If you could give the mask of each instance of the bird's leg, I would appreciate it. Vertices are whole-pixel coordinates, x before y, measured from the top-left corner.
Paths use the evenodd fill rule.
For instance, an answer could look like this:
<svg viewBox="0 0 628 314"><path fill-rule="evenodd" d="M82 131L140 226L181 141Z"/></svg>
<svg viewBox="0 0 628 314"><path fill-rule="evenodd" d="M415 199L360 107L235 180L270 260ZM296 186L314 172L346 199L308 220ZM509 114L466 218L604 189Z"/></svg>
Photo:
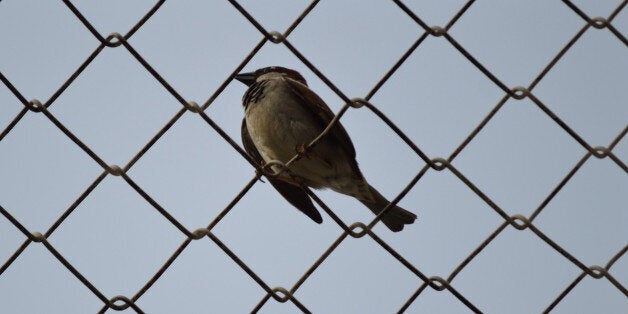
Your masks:
<svg viewBox="0 0 628 314"><path fill-rule="evenodd" d="M312 157L316 160L320 161L322 163L326 166L331 168L333 166L332 165L329 160L326 159L322 157L318 154L316 152L312 151L312 148L305 144L295 146L295 150L298 156L297 160L303 158L301 157L305 157L308 159L312 159Z"/></svg>

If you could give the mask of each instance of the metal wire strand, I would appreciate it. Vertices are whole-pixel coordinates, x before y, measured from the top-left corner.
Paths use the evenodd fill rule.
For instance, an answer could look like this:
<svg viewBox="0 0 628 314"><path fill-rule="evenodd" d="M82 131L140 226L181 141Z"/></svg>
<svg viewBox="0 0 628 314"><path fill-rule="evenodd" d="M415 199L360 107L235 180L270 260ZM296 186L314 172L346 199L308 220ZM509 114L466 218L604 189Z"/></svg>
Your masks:
<svg viewBox="0 0 628 314"><path fill-rule="evenodd" d="M244 58L200 106L184 97L133 46L129 40L162 8L163 0L157 1L124 35L114 33L104 36L94 27L92 22L69 0L62 0L68 10L96 39L97 44L85 59L45 102L27 99L7 76L0 72L0 81L23 107L0 132L0 142L28 115L42 115L96 163L102 168L101 172L43 234L29 229L12 214L16 209L0 207L0 215L24 236L24 241L0 267L0 276L16 262L21 254L31 245L42 245L70 273L103 303L98 313L131 309L137 313L144 313L137 303L158 281L194 240L207 239L209 244L219 248L259 286L264 295L251 311L257 313L271 300L282 303L289 302L304 313L310 313L310 306L297 297L300 288L319 268L324 261L345 241L372 241L404 267L417 279L417 288L398 309L399 314L418 302L427 288L450 294L473 313L482 313L481 308L470 298L455 288L455 279L477 256L509 227L522 232L529 232L561 255L564 261L579 268L582 272L552 300L543 313L549 313L585 278L599 279L604 278L619 291L628 297L628 290L611 274L611 267L625 255L628 245L622 248L608 260L604 267L586 265L535 225L539 215L579 170L593 157L611 160L623 174L628 173L625 161L612 151L628 132L628 125L605 147L591 145L534 93L534 89L563 57L589 31L609 31L620 42L628 46L627 38L613 24L614 20L628 4L628 0L621 2L607 18L589 16L572 1L562 0L568 10L582 19L584 24L565 45L526 87L509 87L452 36L449 31L476 1L470 0L463 4L444 27L428 26L419 15L400 0L390 2L416 24L419 36L363 98L350 98L327 77L288 37L312 14L319 1L312 1L283 33L266 30L258 20L235 0L228 0L235 10L244 17L262 37ZM313 148L350 109L367 110L379 119L399 137L424 165L402 189L387 207L369 223L346 223L310 189L304 187L305 191L339 227L339 235L289 289L281 287L272 288L252 268L212 231L264 175L270 176L266 168L256 164L238 144L205 111L268 42L278 45L283 45L345 103L324 131L305 148ZM109 175L120 177L167 221L183 234L184 240L161 265L150 279L131 297L121 295L108 297L64 257L63 253L47 240L101 183ZM503 96L447 158L430 156L395 124L371 99L408 60L429 36L439 37L460 53L498 88L504 92ZM529 216L510 215L453 165L454 160L464 150L503 107L506 102L527 98L586 151L581 158ZM73 132L49 109L105 48L126 50L181 106L173 109L174 115L123 167L109 164ZM202 228L190 231L164 206L157 201L127 173L186 113L195 115L207 124L209 132L215 132L249 163L255 173L238 194L232 197L228 205ZM374 232L374 227L386 212L405 197L428 171L449 171L481 199L501 220L493 232L468 254L446 278L425 273ZM301 156L296 155L282 166L286 169Z"/></svg>

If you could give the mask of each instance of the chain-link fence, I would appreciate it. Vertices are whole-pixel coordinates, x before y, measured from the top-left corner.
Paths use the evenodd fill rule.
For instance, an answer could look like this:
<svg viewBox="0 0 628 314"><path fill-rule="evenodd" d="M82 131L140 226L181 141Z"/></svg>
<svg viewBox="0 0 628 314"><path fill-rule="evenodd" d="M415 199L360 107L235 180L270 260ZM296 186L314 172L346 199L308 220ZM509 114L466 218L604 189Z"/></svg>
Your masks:
<svg viewBox="0 0 628 314"><path fill-rule="evenodd" d="M306 313L315 311L316 306L304 300L308 298L300 293L301 289L321 267L336 252L354 237L358 242L367 239L377 244L377 250L388 253L396 260L395 265L406 270L405 276L415 281L414 291L404 296L404 301L388 311L409 312L420 311L421 302L434 296L426 294L431 290L447 293L463 307L473 312L479 313L487 310L471 296L468 289L460 289L455 279L489 247L508 230L516 230L533 235L561 256L561 263L579 269L579 275L562 285L560 291L548 298L552 300L544 306L544 312L550 312L558 306L588 277L599 279L621 296L623 308L611 309L618 312L627 311L625 277L612 271L614 265L625 261L624 255L628 249L628 245L617 247L614 255L596 265L590 265L571 250L552 237L551 232L538 225L539 217L585 165L596 159L608 161L613 165L613 173L624 180L628 169L621 155L614 152L628 131L627 125L607 144L593 143L568 123L552 106L534 92L536 88L565 56L574 50L584 35L593 32L607 32L624 50L628 45L628 41L620 29L614 25L615 18L620 16L628 1L621 1L607 17L591 17L574 2L566 0L556 2L562 5L564 11L578 18L581 28L572 30L573 35L545 66L538 69L536 77L526 86L511 87L449 31L476 5L476 1L469 1L461 5L446 24L439 26L429 26L424 20L420 11L413 9L401 1L392 1L387 4L415 26L413 30L419 34L371 89L360 98L352 97L336 85L299 46L291 41L291 34L299 29L301 23L317 13L318 1L312 1L284 32L272 31L264 27L255 17L255 12L248 10L235 0L229 1L232 11L240 14L256 29L260 39L242 61L225 77L223 82L212 87L215 91L202 104L191 101L173 86L158 69L160 65L151 63L144 53L136 49L131 38L143 30L146 24L163 10L168 10L163 1L158 1L125 33L102 34L94 24L73 1L64 0L65 10L69 13L100 42L89 55L56 90L47 100L29 99L29 95L23 91L25 87L18 85L10 75L0 71L0 78L3 84L22 107L2 128L0 140L5 142L11 138L16 128L32 115L43 117L38 123L48 123L60 131L72 142L71 149L79 149L101 167L101 172L56 218L47 230L30 229L17 212L39 210L34 208L13 208L4 204L4 200L0 199L0 211L5 220L9 222L2 234L21 234L21 244L9 250L3 245L4 254L10 251L0 268L0 282L9 280L6 275L20 263L20 259L32 246L43 246L52 258L39 263L56 263L63 266L83 288L87 289L103 303L100 313L112 310L121 311L150 312L141 306L140 300L159 283L163 275L168 272L195 240L209 239L206 244L220 249L216 254L226 256L256 283L256 287L263 295L250 310L254 312L267 311L272 302L293 304L299 310ZM326 239L310 239L324 243L325 250L302 268L306 270L290 285L273 288L275 279L262 277L254 266L214 231L230 216L234 215L231 210L255 187L262 184L264 170L250 161L240 144L225 128L240 128L220 124L210 111L213 104L229 86L234 86L233 77L245 69L252 70L250 63L268 45L279 45L284 47L344 102L333 123L339 120L344 122L353 112L368 112L378 119L379 126L389 128L419 159L416 163L421 165L408 183L396 192L393 203L402 202L407 195L425 187L418 185L428 173L440 174L448 172L483 202L487 210L502 218L496 228L484 231L487 235L468 252L446 276L433 276L405 254L408 249L398 249L394 239L374 230L380 226L378 217L367 223L348 224L337 208L327 203L318 194L308 190L309 194L326 214L326 226L333 225L341 234L330 241ZM167 221L183 235L184 239L156 269L151 269L152 275L139 290L125 295L112 295L106 292L68 258L64 250L49 239L76 214L76 210L110 177L118 177L127 183L126 189L134 191L148 204L161 215L159 219ZM426 152L420 143L400 127L386 108L385 100L376 103L373 99L406 64L410 58L421 50L428 38L437 38L457 51L475 70L493 83L501 93L501 98L479 121L466 136L447 157L436 157ZM124 165L113 165L86 141L82 140L84 134L77 134L72 127L68 127L53 109L59 98L71 88L87 68L98 62L106 49L126 50L142 68L182 106ZM543 199L529 215L515 213L501 206L479 183L453 162L475 142L477 137L504 110L506 103L527 100L542 112L545 120L550 121L566 135L564 141L575 141L585 152L575 164L562 165L570 169L545 194ZM221 211L215 213L198 229L190 229L169 206L160 201L161 197L150 192L141 181L134 177L130 172L135 165L140 164L156 145L183 120L184 116L192 116L203 121L205 126L202 132L211 132L221 137L230 147L224 145L221 149L230 149L252 165L247 171L255 169L255 173L236 195L222 195L226 205ZM411 203L403 203L405 207L416 213L419 217L416 223L400 233L399 237L410 236L409 228L424 228L426 212L442 210L437 208L423 208ZM604 207L589 209L601 216L608 216L626 229L626 207L626 203L613 205L620 207L619 216L606 212ZM31 198L37 198L40 187L21 187L24 194ZM207 181L207 189L219 183L224 178L213 178ZM144 222L139 222L137 233L144 232L139 228L156 228ZM344 23L351 23L354 18L349 8L345 13L348 19ZM208 312L220 311L210 303L204 305ZM15 154L0 145L0 154ZM623 64L611 65L626 70L626 59L624 54ZM625 118L626 106L617 114L621 119ZM412 104L421 107L420 94ZM625 194L626 185L614 188ZM212 40L211 31L207 30L208 38L195 40ZM91 233L104 226L90 226ZM0 5L0 11L7 8L2 6L11 1L2 1ZM16 179L5 176L4 184ZM395 283L377 283L381 288ZM343 291L334 291L337 297L342 298ZM311 40L323 43L324 38L311 38ZM180 305L180 312L187 312L185 305ZM625 96L619 94L620 102L625 103ZM234 103L239 102L240 97L228 100ZM30 297L35 302L39 302L37 295ZM364 134L352 134L354 140ZM402 165L413 170L416 165ZM616 234L626 236L625 232L618 230ZM513 292L505 290L498 293L509 294ZM189 167L199 168L204 166L197 164ZM218 45L213 48L217 51L223 48ZM504 297L499 295L493 295L497 300ZM240 92L244 93L244 87L238 86ZM2 107L14 105L3 102ZM526 300L526 294L517 296ZM623 243L627 239L614 239ZM215 282L216 287L225 282ZM32 23L24 16L25 23ZM11 44L2 39L4 45ZM242 292L230 291L235 295ZM154 49L168 49L167 46ZM117 283L124 286L124 280ZM85 99L86 104L93 99ZM513 189L510 194L518 194ZM358 162L361 155L358 149ZM268 240L269 247L274 244Z"/></svg>

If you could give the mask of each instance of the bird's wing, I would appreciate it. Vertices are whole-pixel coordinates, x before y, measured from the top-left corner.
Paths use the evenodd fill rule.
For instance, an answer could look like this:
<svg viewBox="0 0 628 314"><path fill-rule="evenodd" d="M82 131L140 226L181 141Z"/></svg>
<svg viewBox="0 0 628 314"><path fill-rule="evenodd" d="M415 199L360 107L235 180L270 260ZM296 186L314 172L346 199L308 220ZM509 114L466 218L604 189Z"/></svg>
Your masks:
<svg viewBox="0 0 628 314"><path fill-rule="evenodd" d="M318 223L322 223L322 218L320 214L313 204L310 198L300 186L275 178L267 177L268 180L275 189L291 204L314 221ZM248 131L245 118L243 119L241 129L242 142L246 151L253 160L261 166L264 162L263 158L259 153L252 140Z"/></svg>
<svg viewBox="0 0 628 314"><path fill-rule="evenodd" d="M317 117L323 129L326 128L335 116L331 110L320 97L305 85L291 79L285 79L289 86L296 96L300 98L306 106L307 109L311 110L312 116ZM349 157L354 160L356 156L355 148L348 134L342 125L338 121L330 131L327 136L331 136L337 140L342 148Z"/></svg>

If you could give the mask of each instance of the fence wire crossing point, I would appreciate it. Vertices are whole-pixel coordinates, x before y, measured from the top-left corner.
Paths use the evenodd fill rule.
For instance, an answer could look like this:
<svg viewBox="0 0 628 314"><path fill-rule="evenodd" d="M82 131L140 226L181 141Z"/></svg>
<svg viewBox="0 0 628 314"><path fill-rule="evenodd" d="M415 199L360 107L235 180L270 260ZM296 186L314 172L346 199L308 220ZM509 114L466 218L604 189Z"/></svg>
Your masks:
<svg viewBox="0 0 628 314"><path fill-rule="evenodd" d="M312 311L296 295L298 290L337 247L348 238L369 237L418 278L421 283L403 304L399 304L398 312L403 314L428 288L449 293L471 311L481 313L482 309L471 299L456 289L455 277L488 245L509 227L532 233L582 271L546 308L544 312L551 312L586 276L606 280L628 298L628 289L613 276L612 266L624 257L628 247L624 246L602 266L596 265L588 266L558 244L534 223L535 219L584 164L593 157L612 160L624 174L628 173L626 163L612 151L628 132L628 125L606 146L596 146L588 142L548 107L534 92L535 87L587 31L609 31L623 46L628 46L628 40L613 24L613 20L625 7L628 1L622 1L608 17L590 17L573 2L562 0L566 8L582 19L582 27L526 87L509 87L458 42L448 31L473 5L475 1L467 1L445 26L429 26L412 10L400 0L390 2L415 22L420 35L416 40L364 97L351 99L318 69L290 40L290 35L313 10L320 1L313 1L283 33L267 30L235 0L229 0L233 7L259 31L260 40L245 58L202 105L186 100L128 41L160 9L165 1L159 1L125 33L101 34L70 0L63 0L67 8L100 43L84 61L48 100L30 100L0 71L0 80L24 107L0 132L0 141L6 138L27 114L42 114L78 147L102 168L102 172L45 232L29 230L12 214L11 209L3 207L0 199L0 214L24 235L24 241L6 261L0 261L0 279L29 245L43 245L51 255L102 302L101 314L109 310L120 311L130 308L137 313L145 313L137 302L160 278L193 240L206 240L216 246L253 279L266 294L251 311L255 313L263 308L271 299L282 303L289 302L306 314ZM504 221L462 261L448 277L430 276L419 269L374 232L373 228L382 214L367 224L357 223L348 226L311 190L306 191L342 229L342 233L291 287L272 287L266 282L212 231L249 190L257 183L265 171L250 160L238 142L230 137L205 111L260 50L264 45L283 45L345 102L333 124L352 107L369 110L386 124L426 164L391 202L398 203L428 171L449 171L488 205ZM47 240L84 200L109 175L118 176L184 235L185 239L143 287L132 296L108 296L70 263L58 249ZM429 36L440 37L455 49L503 92L503 97L448 158L435 158L427 155L371 101L372 97L421 45ZM493 201L452 163L456 158L505 104L510 98L518 100L528 98L557 125L587 151L530 216L510 215ZM49 110L58 98L100 54L105 48L126 49L157 82L182 105L180 109L125 165L110 165L68 128ZM196 114L257 170L255 174L230 203L204 228L189 230L127 173L187 111Z"/></svg>

